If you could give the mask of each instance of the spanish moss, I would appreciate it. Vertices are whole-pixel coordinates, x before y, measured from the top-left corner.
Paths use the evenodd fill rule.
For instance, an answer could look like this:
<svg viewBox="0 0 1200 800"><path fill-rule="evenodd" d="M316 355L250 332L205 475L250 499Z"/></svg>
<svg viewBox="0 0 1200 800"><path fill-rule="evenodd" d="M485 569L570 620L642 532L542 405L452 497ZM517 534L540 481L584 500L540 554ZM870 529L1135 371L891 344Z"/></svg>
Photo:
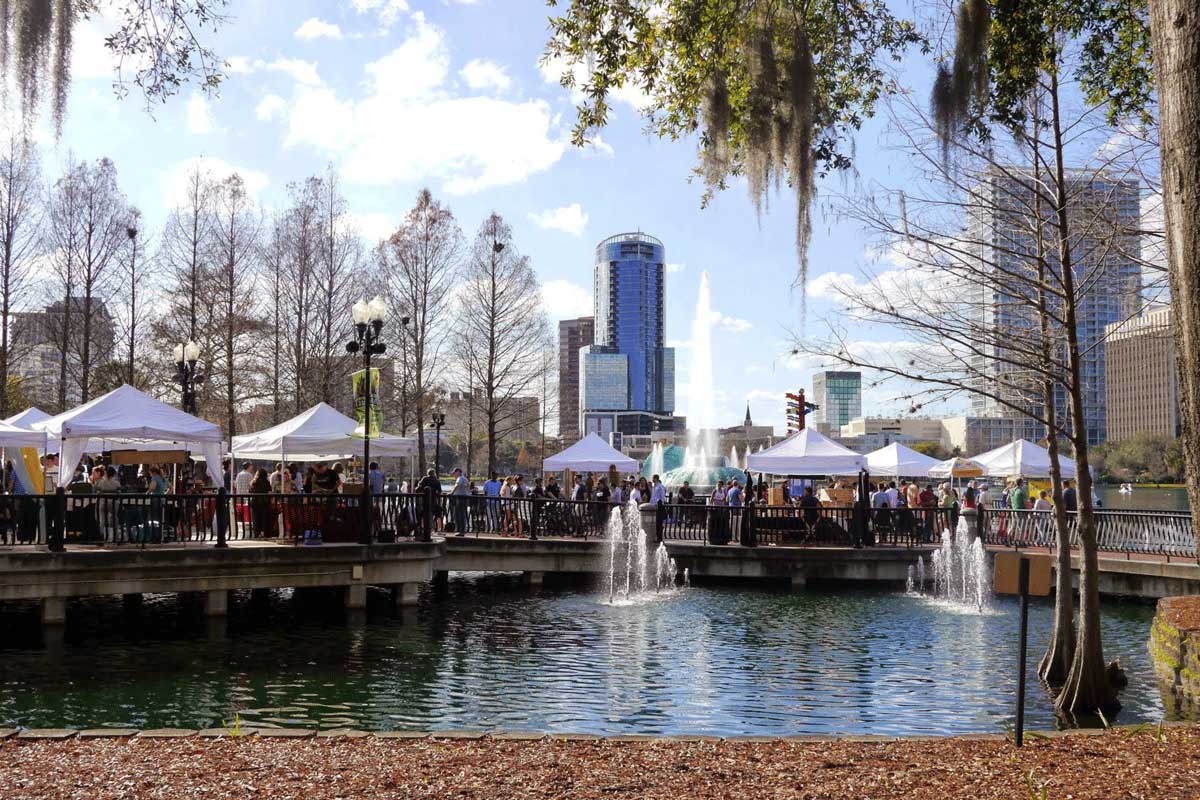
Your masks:
<svg viewBox="0 0 1200 800"><path fill-rule="evenodd" d="M51 91L52 91L51 105L52 119L56 136L61 136L70 79L70 61L72 41L72 32L76 17L75 0L57 0L54 24L54 59Z"/></svg>
<svg viewBox="0 0 1200 800"><path fill-rule="evenodd" d="M990 13L989 0L962 0L957 11L954 55L951 65L939 64L931 95L931 107L937 134L941 143L943 159L948 157L949 146L953 138L970 119L973 111L986 101L989 85L987 54Z"/></svg>
<svg viewBox="0 0 1200 800"><path fill-rule="evenodd" d="M70 60L73 28L82 10L92 6L87 0L0 0L0 64L4 76L12 76L20 96L23 124L28 128L36 118L38 104L47 91L50 95L52 120L57 134L61 131L70 79ZM7 91L3 100L7 103Z"/></svg>

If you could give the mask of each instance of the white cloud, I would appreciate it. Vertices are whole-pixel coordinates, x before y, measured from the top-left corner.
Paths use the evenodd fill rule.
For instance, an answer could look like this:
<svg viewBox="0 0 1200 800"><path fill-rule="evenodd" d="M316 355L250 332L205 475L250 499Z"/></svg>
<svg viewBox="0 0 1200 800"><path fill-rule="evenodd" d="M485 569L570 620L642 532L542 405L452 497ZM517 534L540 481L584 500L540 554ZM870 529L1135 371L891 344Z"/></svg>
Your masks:
<svg viewBox="0 0 1200 800"><path fill-rule="evenodd" d="M78 22L72 36L71 59L71 78L75 80L96 79L112 79L120 61L104 43L106 38L117 31L117 23L97 12Z"/></svg>
<svg viewBox="0 0 1200 800"><path fill-rule="evenodd" d="M584 154L610 158L615 156L615 151L613 147L603 140L601 136L597 133L588 140L584 147Z"/></svg>
<svg viewBox="0 0 1200 800"><path fill-rule="evenodd" d="M357 99L343 99L333 89L302 86L291 106L285 146L311 145L338 160L346 180L359 184L382 185L403 181L441 179L443 191L456 195L523 181L529 175L548 169L561 158L566 145L548 103L540 100L513 102L483 96L452 96L446 86L449 58L441 30L427 23L421 13L414 13L409 36L397 49L365 67L366 77L365 94Z"/></svg>
<svg viewBox="0 0 1200 800"><path fill-rule="evenodd" d="M353 0L354 9L360 13L376 13L380 24L386 28L395 23L402 14L408 11L408 5L406 0Z"/></svg>
<svg viewBox="0 0 1200 800"><path fill-rule="evenodd" d="M226 59L225 68L226 72L232 74L248 74L253 71L253 67L249 59L243 56L232 56Z"/></svg>
<svg viewBox="0 0 1200 800"><path fill-rule="evenodd" d="M373 245L381 240L389 238L398 226L398 221L393 214L382 212L352 212L348 214L350 226L356 230L366 240L368 244Z"/></svg>
<svg viewBox="0 0 1200 800"><path fill-rule="evenodd" d="M283 72L293 78L296 82L309 86L321 86L322 82L318 74L316 62L309 62L299 59L281 58L270 62L260 60L254 61L254 67L271 71Z"/></svg>
<svg viewBox="0 0 1200 800"><path fill-rule="evenodd" d="M294 33L295 37L302 40L312 40L320 38L339 40L343 38L343 32L337 24L324 21L316 17L311 17L301 24Z"/></svg>
<svg viewBox="0 0 1200 800"><path fill-rule="evenodd" d="M671 339L666 341L665 346L671 348L678 350L690 349L692 346L692 341L689 339Z"/></svg>
<svg viewBox="0 0 1200 800"><path fill-rule="evenodd" d="M715 313L716 318L715 327L722 330L733 333L744 333L752 328L753 324L747 320L717 313Z"/></svg>
<svg viewBox="0 0 1200 800"><path fill-rule="evenodd" d="M236 173L242 178L248 196L253 199L270 184L268 176L261 171L239 167L218 158L206 157L194 157L179 161L164 172L163 182L166 207L171 208L179 206L186 200L189 177L197 167L212 180L220 181Z"/></svg>
<svg viewBox="0 0 1200 800"><path fill-rule="evenodd" d="M207 134L213 132L215 127L207 98L199 91L193 91L186 104L186 124L189 132L195 134Z"/></svg>
<svg viewBox="0 0 1200 800"><path fill-rule="evenodd" d="M504 67L493 62L477 58L470 61L461 69L459 74L470 88L476 90L484 90L493 88L501 92L506 90L510 87L512 82Z"/></svg>
<svg viewBox="0 0 1200 800"><path fill-rule="evenodd" d="M264 121L269 121L273 119L286 109L287 105L285 100L277 95L273 94L267 94L257 105L255 111L257 119Z"/></svg>
<svg viewBox="0 0 1200 800"><path fill-rule="evenodd" d="M542 284L541 288L543 303L547 312L552 318L559 319L572 318L594 314L592 294L586 289L570 281L563 279L555 279Z"/></svg>
<svg viewBox="0 0 1200 800"><path fill-rule="evenodd" d="M570 205L528 214L528 218L543 229L558 230L576 236L581 235L586 227L589 217L578 202Z"/></svg>
<svg viewBox="0 0 1200 800"><path fill-rule="evenodd" d="M783 406L785 399L785 392L781 391L773 391L756 389L748 392L744 395L744 400L749 403L766 402L778 403Z"/></svg>
<svg viewBox="0 0 1200 800"><path fill-rule="evenodd" d="M665 266L667 273L678 273L683 271L686 267L686 265L679 263L667 263Z"/></svg>
<svg viewBox="0 0 1200 800"><path fill-rule="evenodd" d="M620 87L610 88L608 95L610 99L625 103L635 109L643 109L651 104L651 97L639 87L628 84ZM562 79L568 68L565 58L556 56L539 63L539 71L547 83L561 85ZM575 82L570 90L572 102L578 103L586 97L583 89L590 76L590 72L584 63L576 63L569 69Z"/></svg>

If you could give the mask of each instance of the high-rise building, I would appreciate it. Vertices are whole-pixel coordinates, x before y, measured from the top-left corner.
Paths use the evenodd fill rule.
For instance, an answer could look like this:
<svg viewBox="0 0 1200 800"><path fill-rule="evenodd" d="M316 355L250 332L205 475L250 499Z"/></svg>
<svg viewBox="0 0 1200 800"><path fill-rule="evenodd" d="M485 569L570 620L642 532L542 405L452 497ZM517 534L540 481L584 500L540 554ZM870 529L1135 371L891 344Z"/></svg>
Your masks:
<svg viewBox="0 0 1200 800"><path fill-rule="evenodd" d="M11 374L21 379L23 393L33 403L52 407L57 400L62 363L66 362L67 387L65 391L67 408L81 402L80 375L83 347L83 320L84 297L71 296L70 335L65 354L62 339L67 304L62 300L56 300L39 311L13 312L10 339L12 353ZM91 304L88 349L92 370L112 357L115 340L115 323L104 300L93 299Z"/></svg>
<svg viewBox="0 0 1200 800"><path fill-rule="evenodd" d="M558 435L566 442L572 442L580 438L580 391L581 375L579 353L581 348L594 343L595 318L590 316L559 321L559 384Z"/></svg>
<svg viewBox="0 0 1200 800"><path fill-rule="evenodd" d="M818 407L810 414L809 423L822 423L837 427L848 424L851 420L862 416L861 373L854 371L824 371L813 374L813 395L811 401Z"/></svg>
<svg viewBox="0 0 1200 800"><path fill-rule="evenodd" d="M1176 437L1180 435L1179 403L1171 307L1156 307L1137 317L1107 326L1106 347L1107 435L1110 441L1120 441L1144 432Z"/></svg>
<svg viewBox="0 0 1200 800"><path fill-rule="evenodd" d="M644 233L625 233L609 237L596 246L594 276L595 322L594 343L580 350L580 428L583 433L646 435L655 430L673 429L678 423L674 415L674 350L665 346L664 247L661 241Z"/></svg>
<svg viewBox="0 0 1200 800"><path fill-rule="evenodd" d="M967 237L976 244L983 265L992 270L1003 270L1004 280L977 282L965 290L977 292L971 303L983 326L998 333L980 345L974 362L977 384L988 391L971 395L971 415L979 417L1040 415L1043 404L1040 380L1024 353L1010 353L1001 342L1038 329L1037 315L1022 291L1035 292L1032 255L1035 247L1031 177L1025 169L992 170L976 188L978 200L968 211ZM1071 247L1078 292L1077 328L1081 357L1081 375L1087 440L1094 445L1106 438L1106 326L1128 317L1141 292L1138 231L1140 215L1138 182L1131 179L1116 179L1094 171L1068 173L1068 219L1072 224ZM1067 421L1065 392L1059 387L1055 402L1062 420ZM1051 246L1045 254L1050 271L1057 269L1057 250ZM1048 224L1054 209L1044 203L1043 210Z"/></svg>

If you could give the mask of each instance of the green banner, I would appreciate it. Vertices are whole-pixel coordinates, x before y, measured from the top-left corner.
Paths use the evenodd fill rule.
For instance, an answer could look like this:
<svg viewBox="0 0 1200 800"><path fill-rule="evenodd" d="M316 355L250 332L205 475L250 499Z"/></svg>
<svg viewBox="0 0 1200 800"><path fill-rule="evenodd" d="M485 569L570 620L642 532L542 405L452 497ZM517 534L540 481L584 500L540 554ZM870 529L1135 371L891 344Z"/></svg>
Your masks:
<svg viewBox="0 0 1200 800"><path fill-rule="evenodd" d="M351 374L355 412L358 426L355 432L356 436L364 436L367 402L369 396L370 402L370 419L369 432L365 436L376 437L380 435L382 428L382 409L380 403L380 369L371 367L369 382L367 378L368 370L364 369Z"/></svg>

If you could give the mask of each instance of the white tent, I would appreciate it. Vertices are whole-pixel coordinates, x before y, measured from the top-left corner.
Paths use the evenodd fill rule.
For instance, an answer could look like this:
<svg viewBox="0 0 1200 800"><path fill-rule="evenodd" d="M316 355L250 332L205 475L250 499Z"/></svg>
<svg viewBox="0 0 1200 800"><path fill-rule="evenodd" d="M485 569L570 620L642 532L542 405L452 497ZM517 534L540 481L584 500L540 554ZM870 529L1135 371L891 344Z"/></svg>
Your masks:
<svg viewBox="0 0 1200 800"><path fill-rule="evenodd" d="M637 471L639 467L638 462L613 448L596 433L591 433L561 452L544 460L543 472L555 472L567 469L586 472L602 472L613 466L620 472L624 473Z"/></svg>
<svg viewBox="0 0 1200 800"><path fill-rule="evenodd" d="M867 466L867 458L840 445L811 428L806 428L761 452L750 454L747 458L748 471L785 475L807 476L848 475L856 474Z"/></svg>
<svg viewBox="0 0 1200 800"><path fill-rule="evenodd" d="M45 421L52 416L36 407L31 407L4 420L8 424L29 430L33 429L34 424Z"/></svg>
<svg viewBox="0 0 1200 800"><path fill-rule="evenodd" d="M30 447L45 450L47 437L44 431L31 430L5 422L0 422L0 447L9 448Z"/></svg>
<svg viewBox="0 0 1200 800"><path fill-rule="evenodd" d="M939 463L938 460L916 451L899 443L893 443L867 454L866 458L869 471L873 474L897 477L924 477L929 474L929 470Z"/></svg>
<svg viewBox="0 0 1200 800"><path fill-rule="evenodd" d="M1019 439L1008 444L976 456L972 459L983 466L988 477L1007 477L1046 478L1050 476L1050 462L1048 450L1024 439ZM1061 473L1064 479L1074 478L1076 474L1075 461L1060 454Z"/></svg>
<svg viewBox="0 0 1200 800"><path fill-rule="evenodd" d="M80 406L38 423L36 427L53 439L59 440L62 455L59 484L65 486L71 480L75 466L86 451L96 449L100 441L100 449L162 449L168 445L178 445L178 449L196 449L204 455L208 472L215 486L222 486L221 461L222 434L219 426L193 416L153 398L127 385L123 386Z"/></svg>
<svg viewBox="0 0 1200 800"><path fill-rule="evenodd" d="M364 439L353 434L358 426L356 421L322 402L294 417L263 431L233 437L231 447L232 456L238 459L316 461L349 458L362 453ZM370 448L372 456L402 456L412 454L416 449L415 439L383 434L371 437Z"/></svg>
<svg viewBox="0 0 1200 800"><path fill-rule="evenodd" d="M961 457L953 457L944 461L939 462L928 470L928 476L935 478L967 478L982 477L987 473L984 466L974 460Z"/></svg>

